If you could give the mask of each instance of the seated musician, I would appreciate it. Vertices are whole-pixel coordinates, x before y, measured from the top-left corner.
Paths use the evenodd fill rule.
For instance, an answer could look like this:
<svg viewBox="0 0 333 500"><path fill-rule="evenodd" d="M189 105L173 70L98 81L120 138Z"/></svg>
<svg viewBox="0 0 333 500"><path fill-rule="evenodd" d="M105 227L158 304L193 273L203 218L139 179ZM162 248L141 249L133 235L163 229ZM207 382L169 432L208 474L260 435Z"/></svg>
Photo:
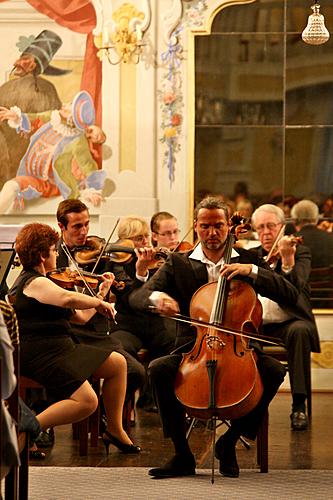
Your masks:
<svg viewBox="0 0 333 500"><path fill-rule="evenodd" d="M231 264L226 264L224 260L224 250L229 231L227 206L218 198L208 197L200 202L196 208L194 225L200 244L192 251L181 253L171 253L165 263L149 281L130 294L129 301L132 307L142 311L148 311L154 305L157 311L165 315L173 315L179 311L184 315L189 316L189 307L192 296L197 289L208 282L216 281L220 273L228 279L236 278L244 279L259 293L284 305L297 302L299 292L296 286L288 280L272 271L262 259L256 259L257 266L251 264L253 257L250 250L239 249L233 250ZM152 361L149 367L150 378L162 422L165 437L171 437L175 450L175 455L165 464L150 470L149 474L158 478L191 475L195 474L195 460L186 438L185 412L184 408L175 395L174 384L179 365L182 358L181 351L189 351L194 342L193 330L181 322L176 343L179 347L178 352ZM236 443L241 435L251 439L255 438L269 404L276 393L285 376L285 369L282 364L273 358L263 354L256 348L257 356L257 367L263 383L263 394L257 406L246 415L231 421L231 426L223 436L218 439L215 450L216 457L220 460L220 471L224 476L237 477L239 472L235 449Z"/></svg>
<svg viewBox="0 0 333 500"><path fill-rule="evenodd" d="M57 245L58 252L57 263L57 268L68 267L75 267L65 252L66 249L74 258L75 249L86 244L89 231L90 221L90 215L87 207L84 203L77 199L69 199L61 202L58 207L57 212L57 219L61 232L61 237ZM136 390L144 384L145 378L145 370L139 361L129 353L122 349L122 345L116 339L111 337L109 333L113 323L103 316L99 314L95 314L85 325L73 325L75 334L81 341L89 344L102 346L111 350L115 349L126 357L127 365L127 391L126 400L132 397ZM112 263L105 260L101 260L97 267L96 272L100 274L112 270Z"/></svg>
<svg viewBox="0 0 333 500"><path fill-rule="evenodd" d="M151 219L150 223L151 235L152 243L154 247L163 247L167 248L171 250L175 250L180 242L179 238L180 232L178 225L177 219L171 214L168 212L162 211L154 214Z"/></svg>
<svg viewBox="0 0 333 500"><path fill-rule="evenodd" d="M278 254L279 258L276 262L275 272L282 276L297 289L298 295L296 301L291 301L287 304L282 303L278 298L274 303L268 299L260 298L263 305L263 330L264 334L282 339L286 346L288 353L288 366L292 397L291 426L293 430L306 430L308 426L308 419L306 413L306 396L307 378L310 372L310 352L320 352L320 347L318 333L311 308L310 300L309 279L311 268L311 255L309 249L304 245L294 246L292 238L285 236L278 241ZM279 207L269 204L265 204L256 209L252 216L252 223L261 243L260 247L252 250L260 257L264 257L271 250L272 246L285 222L284 212Z"/></svg>
<svg viewBox="0 0 333 500"><path fill-rule="evenodd" d="M118 239L132 241L137 255L128 262L121 264L114 263L112 269L116 277L127 283L126 291L119 293L115 291L116 296L117 324L112 325L110 336L120 342L124 350L135 357L141 348L148 349L151 360L169 353L174 348L175 334L174 328L166 328L163 319L153 314L147 315L131 309L128 304L128 291L133 287L141 286L143 281L147 281L156 270L154 256L155 252L149 243L149 226L145 219L137 216L128 216L121 220L118 229ZM148 410L156 411L149 388L146 386L137 404Z"/></svg>
<svg viewBox="0 0 333 500"><path fill-rule="evenodd" d="M46 224L32 223L23 227L16 237L16 250L24 270L17 279L15 306L20 330L21 350L21 374L31 378L43 385L55 402L36 416L42 429L79 421L93 413L98 403L96 395L87 379L93 376L103 379L102 391L107 418L107 426L102 438L107 452L111 443L125 453L137 453L141 451L140 447L134 445L122 426L122 413L126 390L126 360L120 353L103 348L81 343L73 338L70 322L86 323L97 312L113 319L115 313L113 305L103 300L112 284L113 278L112 274L105 274L95 297L63 289L45 276L56 267L58 233Z"/></svg>
<svg viewBox="0 0 333 500"><path fill-rule="evenodd" d="M294 221L296 229L298 235L302 236L305 245L310 249L311 255L311 267L313 268L328 267L333 265L333 234L318 228L319 212L319 207L313 201L304 199L295 204L292 208L291 215Z"/></svg>

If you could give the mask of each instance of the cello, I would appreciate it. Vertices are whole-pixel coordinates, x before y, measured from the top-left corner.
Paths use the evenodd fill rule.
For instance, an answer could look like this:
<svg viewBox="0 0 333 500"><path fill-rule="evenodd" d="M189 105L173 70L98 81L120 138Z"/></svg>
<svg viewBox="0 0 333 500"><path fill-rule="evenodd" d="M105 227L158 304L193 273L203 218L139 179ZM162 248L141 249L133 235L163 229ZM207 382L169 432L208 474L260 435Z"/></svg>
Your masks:
<svg viewBox="0 0 333 500"><path fill-rule="evenodd" d="M197 327L197 336L194 348L183 356L175 381L175 394L190 416L202 419L217 417L223 419L234 419L246 415L258 404L263 392L263 385L256 364L255 354L249 346L249 340L238 333L258 333L262 320L262 307L252 287L245 282L238 280L227 281L226 277L219 276L219 281L205 284L194 293L190 305L190 317L198 322L202 321L210 325ZM242 225L238 215L232 218L233 225L226 241L224 257L226 263L230 263L231 253L236 237L237 226ZM238 332L236 336L231 331ZM218 325L218 330L213 328Z"/></svg>

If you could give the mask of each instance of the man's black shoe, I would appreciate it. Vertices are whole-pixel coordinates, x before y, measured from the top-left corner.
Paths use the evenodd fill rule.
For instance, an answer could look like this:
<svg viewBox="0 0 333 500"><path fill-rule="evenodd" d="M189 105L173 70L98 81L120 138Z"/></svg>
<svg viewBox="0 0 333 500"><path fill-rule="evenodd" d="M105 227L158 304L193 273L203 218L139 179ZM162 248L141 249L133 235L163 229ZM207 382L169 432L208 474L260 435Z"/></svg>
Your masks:
<svg viewBox="0 0 333 500"><path fill-rule="evenodd" d="M227 439L223 436L216 442L215 451L215 457L220 461L219 470L222 475L226 477L239 477L239 467L237 461L235 447L234 443L229 443Z"/></svg>
<svg viewBox="0 0 333 500"><path fill-rule="evenodd" d="M308 426L308 418L306 414L304 412L300 411L295 411L290 415L291 421L291 426L292 430L307 430Z"/></svg>
<svg viewBox="0 0 333 500"><path fill-rule="evenodd" d="M195 460L193 455L187 455L177 454L162 467L154 468L149 470L148 474L156 478L167 478L183 476L195 475Z"/></svg>

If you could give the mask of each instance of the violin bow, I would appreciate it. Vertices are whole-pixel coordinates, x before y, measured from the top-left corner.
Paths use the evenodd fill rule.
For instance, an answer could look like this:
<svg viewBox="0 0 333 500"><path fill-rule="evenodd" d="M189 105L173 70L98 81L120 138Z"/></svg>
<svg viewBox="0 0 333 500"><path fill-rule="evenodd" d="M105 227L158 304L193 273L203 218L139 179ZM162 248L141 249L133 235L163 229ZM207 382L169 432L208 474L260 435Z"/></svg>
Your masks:
<svg viewBox="0 0 333 500"><path fill-rule="evenodd" d="M270 260L275 250L277 245L282 237L285 229L286 224L282 224L282 225L277 235L269 252L265 258L264 259L267 263Z"/></svg>
<svg viewBox="0 0 333 500"><path fill-rule="evenodd" d="M216 330L225 333L234 335L241 336L254 340L261 341L273 345L280 346L285 344L280 343L270 337L262 335L255 336L254 334L243 333L230 329L223 327L220 325L203 321L201 320L196 320L178 313L174 316L160 315L161 317L170 319L174 321L177 321L193 325L194 326L202 326ZM156 306L149 306L149 309L155 309L156 311Z"/></svg>
<svg viewBox="0 0 333 500"><path fill-rule="evenodd" d="M108 238L108 239L102 248L100 253L93 267L92 272L93 273L94 273L103 255L105 250L117 227L120 221L120 218L118 218Z"/></svg>
<svg viewBox="0 0 333 500"><path fill-rule="evenodd" d="M85 285L86 288L89 292L91 296L96 297L95 293L85 278L78 265L70 253L64 241L62 244L61 242L61 247L63 250L65 254L74 267L76 272L77 272L80 277Z"/></svg>

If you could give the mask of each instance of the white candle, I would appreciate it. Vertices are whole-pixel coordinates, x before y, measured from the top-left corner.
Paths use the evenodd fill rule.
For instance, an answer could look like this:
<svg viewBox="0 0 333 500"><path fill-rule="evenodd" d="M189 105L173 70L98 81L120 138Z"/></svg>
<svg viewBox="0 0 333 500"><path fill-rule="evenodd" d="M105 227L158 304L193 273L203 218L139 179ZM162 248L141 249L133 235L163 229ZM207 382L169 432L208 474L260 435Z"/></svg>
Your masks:
<svg viewBox="0 0 333 500"><path fill-rule="evenodd" d="M138 42L142 40L142 33L141 29L139 25L137 25L136 28L136 37Z"/></svg>
<svg viewBox="0 0 333 500"><path fill-rule="evenodd" d="M103 29L103 45L104 47L109 45L109 32L107 27L105 26Z"/></svg>

